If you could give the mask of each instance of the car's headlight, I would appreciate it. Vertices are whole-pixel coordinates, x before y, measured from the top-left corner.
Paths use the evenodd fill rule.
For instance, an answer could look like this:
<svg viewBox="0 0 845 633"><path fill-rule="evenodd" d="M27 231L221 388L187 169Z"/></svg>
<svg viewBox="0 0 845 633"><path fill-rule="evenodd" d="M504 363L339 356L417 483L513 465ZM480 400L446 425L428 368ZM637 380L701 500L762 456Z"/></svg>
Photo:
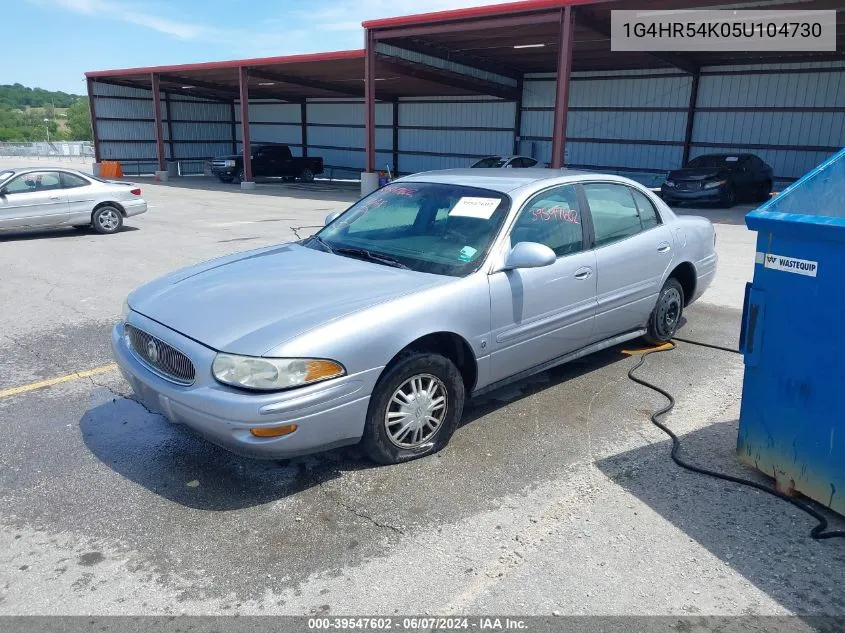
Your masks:
<svg viewBox="0 0 845 633"><path fill-rule="evenodd" d="M707 182L703 184L703 188L708 189L716 188L724 185L727 184L727 180L718 180L720 181L715 181Z"/></svg>
<svg viewBox="0 0 845 633"><path fill-rule="evenodd" d="M234 167L236 163L235 162L234 160L226 160L225 162L225 166L228 167Z"/></svg>
<svg viewBox="0 0 845 633"><path fill-rule="evenodd" d="M675 184L673 180L670 180L668 179L664 181L664 185L668 187L673 187Z"/></svg>
<svg viewBox="0 0 845 633"><path fill-rule="evenodd" d="M212 372L215 378L222 383L242 388L266 391L273 391L302 386L345 375L345 369L340 364L330 360L320 359L274 358L252 357L222 353L218 353L212 365Z"/></svg>

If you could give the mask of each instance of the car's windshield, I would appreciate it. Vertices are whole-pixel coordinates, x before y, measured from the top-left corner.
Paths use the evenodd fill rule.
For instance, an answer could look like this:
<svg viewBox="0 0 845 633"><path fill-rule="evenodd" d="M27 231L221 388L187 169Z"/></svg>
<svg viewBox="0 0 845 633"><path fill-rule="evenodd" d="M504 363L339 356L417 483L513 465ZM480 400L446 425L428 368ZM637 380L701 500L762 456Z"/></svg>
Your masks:
<svg viewBox="0 0 845 633"><path fill-rule="evenodd" d="M738 162L739 158L737 155L712 154L699 156L691 160L687 166L691 168L704 168L727 167Z"/></svg>
<svg viewBox="0 0 845 633"><path fill-rule="evenodd" d="M324 250L329 247L339 255L368 258L386 265L400 265L417 271L454 276L463 276L476 270L486 255L510 208L510 199L503 194L489 190L450 184L405 182L388 185L360 201L317 234L319 238L305 241L306 246Z"/></svg>
<svg viewBox="0 0 845 633"><path fill-rule="evenodd" d="M503 166L507 161L507 159L503 157L488 157L479 161L472 165L473 168L498 168Z"/></svg>

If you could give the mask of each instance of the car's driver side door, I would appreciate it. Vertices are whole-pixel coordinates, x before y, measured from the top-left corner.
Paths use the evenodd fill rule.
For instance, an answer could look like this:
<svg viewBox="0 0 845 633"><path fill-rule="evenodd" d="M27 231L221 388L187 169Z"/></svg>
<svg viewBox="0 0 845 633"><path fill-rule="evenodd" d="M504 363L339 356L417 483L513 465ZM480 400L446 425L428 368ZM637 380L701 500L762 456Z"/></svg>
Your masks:
<svg viewBox="0 0 845 633"><path fill-rule="evenodd" d="M550 266L495 272L489 276L492 328L491 339L491 381L495 382L581 348L592 342L596 305L596 274L595 255L590 246L576 186L564 185L550 188L536 195L523 206L510 232L510 247L519 242L537 242L550 247L558 257Z"/></svg>
<svg viewBox="0 0 845 633"><path fill-rule="evenodd" d="M17 176L5 183L0 194L0 229L14 229L49 226L61 224L69 217L67 197L57 172L45 171L41 172L27 172Z"/></svg>

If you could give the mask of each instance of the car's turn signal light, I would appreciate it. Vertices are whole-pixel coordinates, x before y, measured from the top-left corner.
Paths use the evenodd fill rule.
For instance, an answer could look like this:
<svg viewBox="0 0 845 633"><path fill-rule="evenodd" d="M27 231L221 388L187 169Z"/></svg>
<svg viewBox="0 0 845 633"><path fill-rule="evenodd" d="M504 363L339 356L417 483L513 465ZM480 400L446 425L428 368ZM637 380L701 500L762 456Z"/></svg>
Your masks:
<svg viewBox="0 0 845 633"><path fill-rule="evenodd" d="M291 434L298 429L297 424L289 424L277 427L268 427L250 428L250 432L254 437L266 438L279 437Z"/></svg>
<svg viewBox="0 0 845 633"><path fill-rule="evenodd" d="M343 375L344 371L343 367L333 361L325 360L310 360L306 362L307 371L305 379L306 383L327 379Z"/></svg>

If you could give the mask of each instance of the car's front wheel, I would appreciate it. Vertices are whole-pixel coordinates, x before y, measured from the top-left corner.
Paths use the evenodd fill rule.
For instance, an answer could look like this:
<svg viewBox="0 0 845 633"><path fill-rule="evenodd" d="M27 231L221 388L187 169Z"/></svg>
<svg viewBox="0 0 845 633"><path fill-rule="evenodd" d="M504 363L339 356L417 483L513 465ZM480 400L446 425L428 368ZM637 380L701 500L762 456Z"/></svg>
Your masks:
<svg viewBox="0 0 845 633"><path fill-rule="evenodd" d="M121 229L123 222L123 217L121 211L113 206L107 205L98 208L92 215L92 224L96 232L102 234L113 234Z"/></svg>
<svg viewBox="0 0 845 633"><path fill-rule="evenodd" d="M447 444L457 426L463 412L465 390L462 376L453 362L445 357L435 353L409 352L400 357L388 368L377 384L371 397L361 445L365 453L376 462L387 464L399 463L437 452Z"/></svg>
<svg viewBox="0 0 845 633"><path fill-rule="evenodd" d="M721 195L719 201L720 205L725 208L730 208L734 206L736 202L736 191L732 185L728 185L724 190Z"/></svg>
<svg viewBox="0 0 845 633"><path fill-rule="evenodd" d="M658 345L665 343L671 340L675 334L680 323L684 304L684 293L683 288L676 278L670 277L665 283L658 297L657 302L648 322L647 333L645 337L648 342Z"/></svg>

